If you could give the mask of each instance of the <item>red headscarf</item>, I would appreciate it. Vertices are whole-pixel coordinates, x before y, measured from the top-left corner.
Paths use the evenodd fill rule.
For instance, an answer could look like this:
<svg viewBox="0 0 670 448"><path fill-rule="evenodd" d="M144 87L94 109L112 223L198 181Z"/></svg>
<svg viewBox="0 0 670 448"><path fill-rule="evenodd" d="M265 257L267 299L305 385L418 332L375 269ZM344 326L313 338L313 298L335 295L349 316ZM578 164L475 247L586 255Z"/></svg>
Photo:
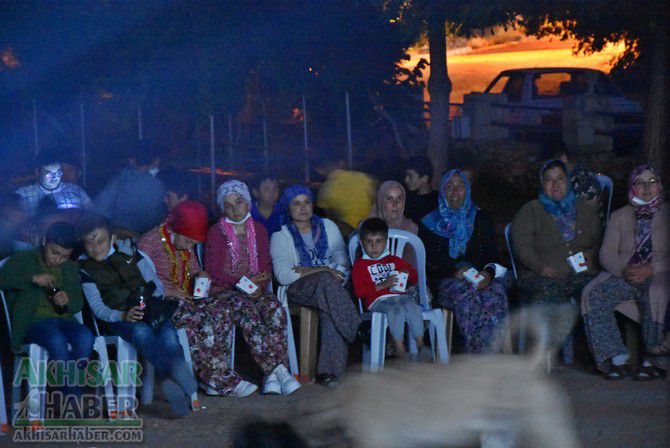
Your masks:
<svg viewBox="0 0 670 448"><path fill-rule="evenodd" d="M174 232L182 235L194 240L201 242L205 241L208 229L208 217L206 209L201 203L193 200L187 200L176 206L169 214L166 221L166 226Z"/></svg>

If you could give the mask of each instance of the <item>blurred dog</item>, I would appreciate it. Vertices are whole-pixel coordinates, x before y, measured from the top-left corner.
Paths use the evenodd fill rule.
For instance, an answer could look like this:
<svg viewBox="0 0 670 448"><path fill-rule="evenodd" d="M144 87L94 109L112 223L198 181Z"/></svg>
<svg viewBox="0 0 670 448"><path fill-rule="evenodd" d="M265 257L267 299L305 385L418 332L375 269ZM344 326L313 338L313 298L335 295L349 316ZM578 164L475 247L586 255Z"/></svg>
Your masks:
<svg viewBox="0 0 670 448"><path fill-rule="evenodd" d="M567 448L579 446L564 396L539 367L544 365L550 339L559 340L563 338L548 335L547 309L543 307L527 310L527 325L536 342L530 356L490 355L466 355L453 357L450 365L418 364L401 364L395 368L386 368L380 375L366 374L350 375L334 393L335 405L312 414L321 421L320 426L338 424L357 447L405 447L477 444L487 448L522 446L550 448ZM574 307L552 308L550 315L562 314L576 319ZM518 316L513 316L511 328L519 328Z"/></svg>

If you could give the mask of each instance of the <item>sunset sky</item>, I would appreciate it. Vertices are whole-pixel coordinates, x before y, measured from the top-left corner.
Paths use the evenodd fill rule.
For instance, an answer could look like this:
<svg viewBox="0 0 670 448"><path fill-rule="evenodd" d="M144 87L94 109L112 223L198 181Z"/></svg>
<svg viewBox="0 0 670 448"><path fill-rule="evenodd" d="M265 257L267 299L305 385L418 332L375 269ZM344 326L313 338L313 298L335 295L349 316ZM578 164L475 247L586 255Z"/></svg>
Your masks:
<svg viewBox="0 0 670 448"><path fill-rule="evenodd" d="M453 85L451 102L462 102L464 94L474 91L483 91L498 73L506 69L544 67L578 67L599 69L606 72L610 71L612 60L623 51L623 44L615 45L610 45L602 52L590 55L575 55L573 50L574 42L547 38L539 40L532 37L526 37L518 41L473 50L467 47L450 50L447 59L449 75ZM427 48L412 48L409 52L411 57L410 61L403 61L403 66L412 69L421 58L429 59ZM425 69L425 79L428 79L430 69Z"/></svg>

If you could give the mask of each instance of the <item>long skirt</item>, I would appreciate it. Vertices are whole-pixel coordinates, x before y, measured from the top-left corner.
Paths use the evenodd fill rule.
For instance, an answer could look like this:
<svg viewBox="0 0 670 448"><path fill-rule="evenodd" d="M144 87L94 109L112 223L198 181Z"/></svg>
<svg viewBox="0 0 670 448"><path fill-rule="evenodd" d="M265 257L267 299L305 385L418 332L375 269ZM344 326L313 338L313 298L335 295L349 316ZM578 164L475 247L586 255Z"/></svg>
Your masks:
<svg viewBox="0 0 670 448"><path fill-rule="evenodd" d="M456 323L465 340L465 351L471 353L481 353L490 350L496 340L502 337L505 319L508 313L508 302L505 288L502 281L494 279L489 286L481 290L477 290L467 281L454 278L446 278L441 283L439 290L439 298L441 305L454 311Z"/></svg>
<svg viewBox="0 0 670 448"><path fill-rule="evenodd" d="M317 374L333 374L339 378L345 373L348 349L348 344L354 341L361 319L351 296L343 287L340 280L330 273L320 272L300 278L289 286L287 293L289 300L297 304L318 309L319 313L320 343L320 350L317 367Z"/></svg>
<svg viewBox="0 0 670 448"><path fill-rule="evenodd" d="M286 346L286 319L280 304L274 295L267 293L257 299L253 299L241 292L229 290L220 293L217 297L193 302L182 301L172 320L178 328L184 328L187 332L194 369L199 379L222 395L229 395L242 379L229 367L230 351L230 336L233 325L239 326L255 360L265 374L269 374L276 366L284 362L287 353Z"/></svg>

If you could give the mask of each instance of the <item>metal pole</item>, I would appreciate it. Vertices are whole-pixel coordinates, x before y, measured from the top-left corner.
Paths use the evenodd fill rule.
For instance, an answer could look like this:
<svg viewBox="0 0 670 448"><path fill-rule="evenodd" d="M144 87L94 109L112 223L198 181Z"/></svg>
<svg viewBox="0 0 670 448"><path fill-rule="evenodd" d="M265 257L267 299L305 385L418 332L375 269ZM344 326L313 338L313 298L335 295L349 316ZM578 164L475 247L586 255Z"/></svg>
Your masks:
<svg viewBox="0 0 670 448"><path fill-rule="evenodd" d="M196 125L195 137L196 139L196 165L199 170L202 166L202 158L201 154L202 148L202 142L200 138L199 117L196 117L195 121ZM202 198L203 192L203 180L202 176L198 175L197 178L197 190L198 198Z"/></svg>
<svg viewBox="0 0 670 448"><path fill-rule="evenodd" d="M81 138L81 160L82 178L82 182L83 186L87 186L87 175L86 154L87 150L86 145L85 114L83 95L82 93L80 104L80 116Z"/></svg>
<svg viewBox="0 0 670 448"><path fill-rule="evenodd" d="M143 125L142 110L140 105L138 105L137 113L138 117L138 136L140 141L144 140L143 139Z"/></svg>
<svg viewBox="0 0 670 448"><path fill-rule="evenodd" d="M227 119L228 117L228 157L229 163L232 163L233 159L233 133L232 118L232 114L229 113Z"/></svg>
<svg viewBox="0 0 670 448"><path fill-rule="evenodd" d="M305 169L305 182L308 183L310 182L310 168L309 157L308 140L307 121L307 117L306 100L304 95L302 96L303 116L303 127L304 147Z"/></svg>
<svg viewBox="0 0 670 448"><path fill-rule="evenodd" d="M216 201L215 194L216 196L216 171L215 148L215 140L214 119L214 115L210 113L210 184L211 204L213 209L215 209Z"/></svg>
<svg viewBox="0 0 670 448"><path fill-rule="evenodd" d="M346 115L347 132L348 150L348 166L350 170L353 169L353 151L352 146L351 123L350 108L349 93L347 92L345 93Z"/></svg>
<svg viewBox="0 0 670 448"><path fill-rule="evenodd" d="M34 155L37 156L39 155L39 148L38 133L37 112L36 100L33 100L33 117L34 139Z"/></svg>
<svg viewBox="0 0 670 448"><path fill-rule="evenodd" d="M263 150L264 158L264 169L267 173L269 166L269 149L267 133L267 120L264 116L262 123L263 131L263 142L264 152Z"/></svg>

